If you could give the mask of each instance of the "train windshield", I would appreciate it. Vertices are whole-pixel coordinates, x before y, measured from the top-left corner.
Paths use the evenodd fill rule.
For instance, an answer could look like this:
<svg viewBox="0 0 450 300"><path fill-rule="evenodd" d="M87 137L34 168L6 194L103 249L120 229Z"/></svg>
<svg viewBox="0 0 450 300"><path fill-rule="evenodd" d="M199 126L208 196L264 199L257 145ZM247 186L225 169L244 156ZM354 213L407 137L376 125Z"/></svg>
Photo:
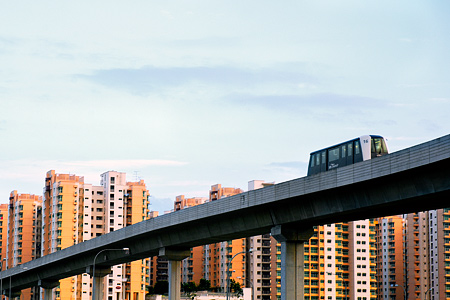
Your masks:
<svg viewBox="0 0 450 300"><path fill-rule="evenodd" d="M384 139L381 137L372 137L372 142L371 146L372 158L385 155L388 154L387 148Z"/></svg>

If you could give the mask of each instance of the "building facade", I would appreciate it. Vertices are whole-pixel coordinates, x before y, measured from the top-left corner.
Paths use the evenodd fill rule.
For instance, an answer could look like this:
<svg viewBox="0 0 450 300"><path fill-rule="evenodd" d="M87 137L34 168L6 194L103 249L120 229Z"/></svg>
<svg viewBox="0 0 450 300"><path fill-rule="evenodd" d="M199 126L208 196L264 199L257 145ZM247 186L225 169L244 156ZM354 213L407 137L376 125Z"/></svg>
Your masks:
<svg viewBox="0 0 450 300"><path fill-rule="evenodd" d="M392 299L395 297L400 297L397 299L404 299L404 292L401 286L405 286L405 232L405 220L400 216L391 216L378 219L376 233L377 242L376 246L377 250L377 269L376 276L378 285L377 288L377 299ZM398 287L394 287L397 283Z"/></svg>
<svg viewBox="0 0 450 300"><path fill-rule="evenodd" d="M41 237L42 209L42 197L30 194L20 194L15 190L10 193L8 212L7 241L5 267L10 268L18 266L24 263L40 257L41 255L40 247ZM20 299L38 299L39 291L35 288L30 288L22 291Z"/></svg>
<svg viewBox="0 0 450 300"><path fill-rule="evenodd" d="M42 237L42 254L45 255L122 228L149 218L149 193L144 182L127 182L125 173L110 171L101 174L100 187L85 183L83 177L67 174L58 174L52 170L47 173L44 191ZM107 300L126 300L144 299L150 276L150 259L145 259L121 265L113 266L110 274L105 276L103 294ZM90 274L82 274L61 280L60 285L54 291L54 299L74 299L79 300L90 299L92 287Z"/></svg>

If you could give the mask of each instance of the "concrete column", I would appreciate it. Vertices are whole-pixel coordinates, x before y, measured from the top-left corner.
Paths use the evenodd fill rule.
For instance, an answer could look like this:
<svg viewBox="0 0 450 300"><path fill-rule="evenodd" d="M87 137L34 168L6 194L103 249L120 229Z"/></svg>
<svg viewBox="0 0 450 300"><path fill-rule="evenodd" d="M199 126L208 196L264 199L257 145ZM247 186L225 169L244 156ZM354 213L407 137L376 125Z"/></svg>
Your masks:
<svg viewBox="0 0 450 300"><path fill-rule="evenodd" d="M278 226L273 227L271 232L274 237L281 245L281 300L304 300L304 242L308 240L312 235L314 231L313 229L299 229L292 227L278 225Z"/></svg>
<svg viewBox="0 0 450 300"><path fill-rule="evenodd" d="M164 247L159 250L159 256L165 258L169 260L169 300L179 300L181 296L181 291L180 293L181 285L181 261L186 258L190 256L190 249L176 249Z"/></svg>
<svg viewBox="0 0 450 300"><path fill-rule="evenodd" d="M53 300L53 289L59 285L59 281L53 281L39 280L38 282L38 286L42 288L44 291L44 300ZM41 297L41 293L39 293L39 300Z"/></svg>
<svg viewBox="0 0 450 300"><path fill-rule="evenodd" d="M43 289L44 291L44 299L42 300L54 300L52 299L53 293L53 289Z"/></svg>
<svg viewBox="0 0 450 300"><path fill-rule="evenodd" d="M39 280L38 282L38 286L42 288L44 291L44 299L42 300L53 300L53 288L57 287L59 285L59 281L55 281L49 282L50 281ZM39 299L40 297L42 295L39 295Z"/></svg>
<svg viewBox="0 0 450 300"><path fill-rule="evenodd" d="M91 274L93 273L92 266L90 266L86 268L86 273L89 273L93 279L92 282L93 288L95 291L93 300L104 300L103 294L104 290L104 277L111 273L111 267L106 268L98 266L95 267L95 274Z"/></svg>

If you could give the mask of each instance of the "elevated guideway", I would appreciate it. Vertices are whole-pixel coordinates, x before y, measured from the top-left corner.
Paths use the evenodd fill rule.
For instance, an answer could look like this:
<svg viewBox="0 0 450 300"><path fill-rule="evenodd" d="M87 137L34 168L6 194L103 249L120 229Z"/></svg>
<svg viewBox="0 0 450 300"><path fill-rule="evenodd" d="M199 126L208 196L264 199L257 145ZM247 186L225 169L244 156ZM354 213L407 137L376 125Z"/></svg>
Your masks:
<svg viewBox="0 0 450 300"><path fill-rule="evenodd" d="M388 155L315 175L300 178L185 209L138 223L62 250L0 273L6 296L10 288L16 292L29 287L39 285L45 288L52 288L60 279L91 271L95 254L104 249L114 249L129 248L131 254L127 255L120 251L106 251L96 261L96 269L107 269L111 266L157 255L165 256L172 261L179 261L186 256L190 248L211 243L273 232L282 241L295 241L290 235L300 236L314 225L319 225L448 207L450 198L450 134L443 137ZM286 295L291 295L285 289L290 284L282 280L283 289ZM300 294L296 295L285 299L300 299Z"/></svg>

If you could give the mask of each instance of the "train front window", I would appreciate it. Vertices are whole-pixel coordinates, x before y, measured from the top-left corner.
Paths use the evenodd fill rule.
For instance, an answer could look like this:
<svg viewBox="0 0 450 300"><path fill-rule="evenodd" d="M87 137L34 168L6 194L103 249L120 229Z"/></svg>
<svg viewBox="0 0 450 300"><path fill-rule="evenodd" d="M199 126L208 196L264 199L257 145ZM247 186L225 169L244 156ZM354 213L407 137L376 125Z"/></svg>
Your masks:
<svg viewBox="0 0 450 300"><path fill-rule="evenodd" d="M372 154L372 158L379 156L381 156L387 154L387 148L385 142L383 138L372 138L371 149Z"/></svg>

